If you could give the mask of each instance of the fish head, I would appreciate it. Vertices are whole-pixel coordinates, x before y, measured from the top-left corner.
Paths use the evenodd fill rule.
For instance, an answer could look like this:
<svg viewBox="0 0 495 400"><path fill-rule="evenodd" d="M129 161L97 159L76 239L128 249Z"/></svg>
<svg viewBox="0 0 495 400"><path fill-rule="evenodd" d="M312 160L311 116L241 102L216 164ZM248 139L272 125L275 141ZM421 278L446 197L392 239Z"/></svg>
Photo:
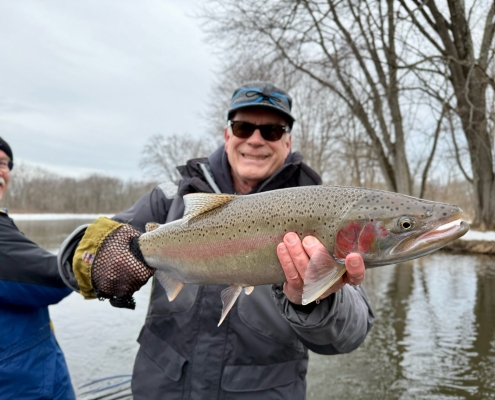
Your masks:
<svg viewBox="0 0 495 400"><path fill-rule="evenodd" d="M337 229L335 239L334 254L337 259L344 259L350 252L357 252L361 254L367 267L373 267L406 261L426 255L439 249L448 243L464 235L469 229L469 225L461 220L462 210L457 206L445 203L434 202L396 193L370 190L351 207L341 221Z"/></svg>

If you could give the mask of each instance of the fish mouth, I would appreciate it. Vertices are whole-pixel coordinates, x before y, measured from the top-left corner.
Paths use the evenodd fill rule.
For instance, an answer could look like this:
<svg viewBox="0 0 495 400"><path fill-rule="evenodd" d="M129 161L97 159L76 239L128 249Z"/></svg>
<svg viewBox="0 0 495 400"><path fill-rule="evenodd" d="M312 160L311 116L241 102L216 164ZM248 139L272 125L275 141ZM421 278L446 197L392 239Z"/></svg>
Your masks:
<svg viewBox="0 0 495 400"><path fill-rule="evenodd" d="M456 216L455 219L438 226L434 229L431 229L419 236L411 239L401 250L414 255L418 253L422 255L435 251L452 241L461 237L469 231L469 224L462 220Z"/></svg>

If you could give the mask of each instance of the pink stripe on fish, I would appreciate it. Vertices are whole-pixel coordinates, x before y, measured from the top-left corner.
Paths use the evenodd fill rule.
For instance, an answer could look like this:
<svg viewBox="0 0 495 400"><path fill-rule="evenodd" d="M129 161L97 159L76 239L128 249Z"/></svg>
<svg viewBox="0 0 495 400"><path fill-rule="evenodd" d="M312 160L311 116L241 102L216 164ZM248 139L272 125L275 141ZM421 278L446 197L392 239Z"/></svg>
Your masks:
<svg viewBox="0 0 495 400"><path fill-rule="evenodd" d="M273 236L234 238L222 241L206 243L195 242L194 244L190 243L172 244L168 246L163 246L159 249L159 253L172 258L187 260L200 260L220 258L229 255L233 255L258 250L263 247L271 245L276 245L282 242L283 235L271 235Z"/></svg>

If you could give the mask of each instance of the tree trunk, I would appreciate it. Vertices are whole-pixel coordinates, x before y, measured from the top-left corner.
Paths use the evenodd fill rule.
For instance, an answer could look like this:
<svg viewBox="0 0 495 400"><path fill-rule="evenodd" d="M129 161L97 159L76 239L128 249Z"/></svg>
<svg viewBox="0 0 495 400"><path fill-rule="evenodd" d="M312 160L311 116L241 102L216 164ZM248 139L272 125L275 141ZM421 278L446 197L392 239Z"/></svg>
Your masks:
<svg viewBox="0 0 495 400"><path fill-rule="evenodd" d="M493 169L492 145L487 127L486 114L486 104L485 95L487 87L487 83L479 83L483 78L474 73L468 84L460 87L456 85L456 95L458 102L457 110L465 133L469 148L473 177L475 209L475 217L472 225L480 230L495 229L495 175Z"/></svg>

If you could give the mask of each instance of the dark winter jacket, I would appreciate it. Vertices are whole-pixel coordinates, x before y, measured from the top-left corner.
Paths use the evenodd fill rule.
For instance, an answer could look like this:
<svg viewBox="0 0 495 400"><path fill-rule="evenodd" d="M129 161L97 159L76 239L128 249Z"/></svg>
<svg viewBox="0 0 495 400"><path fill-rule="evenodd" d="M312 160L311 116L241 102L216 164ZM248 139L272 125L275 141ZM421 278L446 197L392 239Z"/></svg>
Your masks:
<svg viewBox="0 0 495 400"><path fill-rule="evenodd" d="M57 268L56 256L44 250L28 239L18 230L13 221L5 212L0 211L0 400L23 399L28 400L55 399L66 400L75 398L64 356L57 343L50 322L48 306L57 303L71 293L60 278Z"/></svg>
<svg viewBox="0 0 495 400"><path fill-rule="evenodd" d="M208 286L186 285L173 302L169 302L162 285L154 284L146 321L139 338L140 347L135 364L132 384L134 399L305 399L305 380L308 358L307 348L321 354L336 354L352 351L362 343L373 322L373 317L363 288L346 287L323 301L308 313L294 308L282 292L282 285L256 287L251 296L240 296L224 322L217 328L222 309L220 293L226 286ZM182 177L175 197L171 185L158 187L129 210L114 217L122 222L131 220L131 224L141 229L151 220L161 223L169 222L182 217L184 207L182 197L188 193L213 191L205 178L203 169L198 164L208 164L221 193L234 193L227 157L222 148L207 159L192 160L179 169ZM321 184L319 176L302 162L302 156L297 152L289 156L284 166L271 177L254 189L252 193L290 187Z"/></svg>
<svg viewBox="0 0 495 400"><path fill-rule="evenodd" d="M226 285L186 285L173 302L169 302L163 287L154 281L146 322L138 339L140 346L134 365L132 388L135 400L172 399L238 400L253 399L305 399L308 348L320 354L336 354L350 352L362 343L373 323L373 315L362 287L345 287L335 295L331 295L317 305L293 306L282 293L282 285L257 286L250 296L240 296L222 324L217 327L222 310L221 292ZM132 225L143 231L147 222L165 223L181 218L184 211L183 195L196 192L211 192L234 193L229 164L224 149L220 148L207 159L190 160L186 165L178 168L182 176L178 186L171 183L161 185L140 199L133 207L115 216L114 220ZM289 154L284 166L255 188L252 193L290 187L321 184L319 176L302 162L302 156L298 153ZM75 282L69 271L64 278L69 282Z"/></svg>

